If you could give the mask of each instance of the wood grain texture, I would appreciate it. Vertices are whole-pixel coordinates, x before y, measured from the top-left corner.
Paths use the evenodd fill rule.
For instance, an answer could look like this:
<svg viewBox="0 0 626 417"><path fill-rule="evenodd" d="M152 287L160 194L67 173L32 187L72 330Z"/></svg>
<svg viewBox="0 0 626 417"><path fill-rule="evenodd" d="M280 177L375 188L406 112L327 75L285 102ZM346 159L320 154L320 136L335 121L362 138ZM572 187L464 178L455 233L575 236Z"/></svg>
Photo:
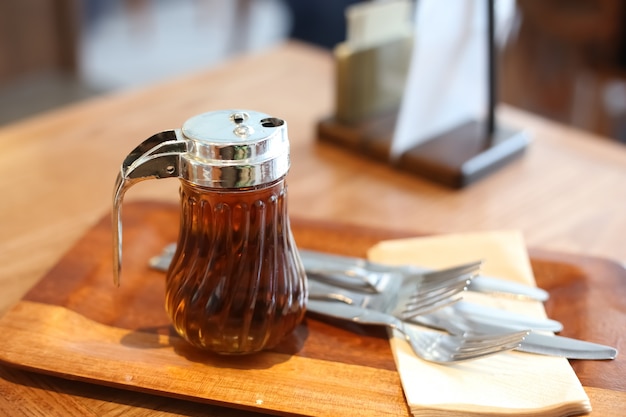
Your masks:
<svg viewBox="0 0 626 417"><path fill-rule="evenodd" d="M273 350L249 357L226 357L199 352L190 347L175 334L163 310L164 274L147 267L148 259L176 237L178 225L178 206L167 203L143 202L125 206L125 257L122 286L116 289L111 282L110 238L111 230L109 215L98 222L22 300L0 319L0 360L13 366L66 378L215 405L282 414L329 415L353 415L356 403L362 415L407 415L406 405L385 332L380 329L351 325L338 327L309 316L297 330ZM616 264L595 258L583 258L545 251L532 251L532 264L539 285L551 291L551 299L547 307L549 315L563 322L568 335L615 345L621 348L618 332L623 326L624 309L617 309L615 317L607 317L610 327L581 328L578 323L596 319L596 309L583 308L600 302L611 303L624 296L626 272L616 268ZM300 247L362 257L368 248L380 240L407 236L406 232L341 226L332 223L296 219L292 221L295 238ZM621 376L626 371L626 360L619 356L615 361L571 361L582 383L591 394L592 406L599 401L603 410L617 410L626 392ZM603 277L592 290L583 283L592 276ZM579 300L577 304L562 302L572 296ZM359 381L359 389L355 389L354 381Z"/></svg>
<svg viewBox="0 0 626 417"><path fill-rule="evenodd" d="M362 415L380 416L384 415L395 416L408 414L396 371L360 365L353 365L286 353L273 352L243 357L225 357L198 352L176 336L161 336L146 332L125 330L99 324L61 307L22 301L4 317L2 331L8 342L3 345L1 356L3 361L18 364L22 367L69 378L133 390L214 404L281 414L325 416L351 416L357 404ZM368 348L364 346L354 351L357 355ZM353 381L364 384L355 390Z"/></svg>

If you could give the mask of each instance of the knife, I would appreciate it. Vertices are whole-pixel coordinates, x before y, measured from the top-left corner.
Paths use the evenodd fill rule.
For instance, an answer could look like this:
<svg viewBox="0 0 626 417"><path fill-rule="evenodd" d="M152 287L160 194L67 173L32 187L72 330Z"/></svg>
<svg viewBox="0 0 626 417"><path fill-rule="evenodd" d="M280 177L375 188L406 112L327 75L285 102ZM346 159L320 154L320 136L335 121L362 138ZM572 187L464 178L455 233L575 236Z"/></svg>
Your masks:
<svg viewBox="0 0 626 417"><path fill-rule="evenodd" d="M516 350L531 353L564 357L570 359L605 360L614 359L619 351L613 347L571 338L540 333L532 329ZM410 321L429 327L447 331L452 334L461 334L469 332L478 333L497 333L510 332L514 326L509 325L505 326L497 324L477 321L470 317L458 314L447 307L427 315L415 317ZM521 330L527 329L523 326L516 327Z"/></svg>
<svg viewBox="0 0 626 417"><path fill-rule="evenodd" d="M420 275L428 271L428 269L408 265L398 266L385 265L360 258L330 254L309 250L300 249L299 252L306 271L313 279L321 279L349 289L368 292L380 292L386 276L391 275ZM549 293L543 289L488 276L480 275L473 278L467 290L472 291L511 296L516 298L546 301L549 297Z"/></svg>
<svg viewBox="0 0 626 417"><path fill-rule="evenodd" d="M531 329L541 331L559 332L563 330L563 325L558 321L548 318L539 318L509 311L499 308L484 305L463 300L459 300L453 307L456 315L462 316L470 318L477 323L483 323L486 325L502 326L504 322L508 326L517 326L526 329Z"/></svg>
<svg viewBox="0 0 626 417"><path fill-rule="evenodd" d="M575 339L558 336L547 335L531 331L516 349L523 352L563 357L570 359L614 359L617 354L617 350L611 347ZM307 308L308 312L331 318L343 318L347 320L351 320L362 315L367 310L360 307L341 304L335 301L308 300ZM483 333L499 333L510 332L511 328L489 325L482 327L472 328L470 324L465 327L452 324L436 313L430 315L417 317L414 322L447 331L452 334L461 334L470 332ZM340 309L334 308L338 305L343 305ZM383 316L385 313L377 312Z"/></svg>
<svg viewBox="0 0 626 417"><path fill-rule="evenodd" d="M544 302L549 299L549 293L541 288L531 286L483 275L479 275L472 280L468 289L472 291L510 296L515 298L528 299Z"/></svg>

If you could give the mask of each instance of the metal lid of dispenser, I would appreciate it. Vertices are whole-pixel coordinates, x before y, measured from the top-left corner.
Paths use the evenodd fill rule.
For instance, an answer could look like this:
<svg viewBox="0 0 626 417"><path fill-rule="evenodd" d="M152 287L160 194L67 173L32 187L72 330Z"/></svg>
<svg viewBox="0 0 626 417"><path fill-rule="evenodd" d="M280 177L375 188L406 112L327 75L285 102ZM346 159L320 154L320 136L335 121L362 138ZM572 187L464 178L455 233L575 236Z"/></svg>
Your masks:
<svg viewBox="0 0 626 417"><path fill-rule="evenodd" d="M259 112L244 110L223 110L198 115L186 121L183 126L181 132L187 144L187 151L180 156L180 176L196 185L217 188L239 188L255 186L270 183L286 175L290 167L289 152L289 143L287 133L287 125L285 121Z"/></svg>

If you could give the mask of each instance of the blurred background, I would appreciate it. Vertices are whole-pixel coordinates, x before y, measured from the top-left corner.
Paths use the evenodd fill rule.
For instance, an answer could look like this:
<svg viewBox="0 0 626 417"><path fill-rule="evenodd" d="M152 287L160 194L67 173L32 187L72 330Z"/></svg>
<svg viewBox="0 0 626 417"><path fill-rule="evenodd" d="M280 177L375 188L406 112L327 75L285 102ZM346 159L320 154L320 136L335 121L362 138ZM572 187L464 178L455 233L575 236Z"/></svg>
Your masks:
<svg viewBox="0 0 626 417"><path fill-rule="evenodd" d="M257 52L289 39L298 39L330 50L345 37L344 8L356 0L4 0L0 0L0 125L15 121L43 111L113 91L141 86L217 65L222 61L243 53ZM626 4L623 0L517 0L516 25L500 55L499 97L502 101L551 119L596 133L602 138L626 143Z"/></svg>

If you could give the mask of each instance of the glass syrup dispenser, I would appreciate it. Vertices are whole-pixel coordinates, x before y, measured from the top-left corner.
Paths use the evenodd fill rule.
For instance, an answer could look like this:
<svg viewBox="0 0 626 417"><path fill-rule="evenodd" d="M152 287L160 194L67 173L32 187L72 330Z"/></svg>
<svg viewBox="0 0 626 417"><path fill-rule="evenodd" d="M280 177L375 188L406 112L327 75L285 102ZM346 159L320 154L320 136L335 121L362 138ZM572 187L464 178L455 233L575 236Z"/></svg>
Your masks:
<svg viewBox="0 0 626 417"><path fill-rule="evenodd" d="M247 354L273 347L299 324L304 315L307 296L306 277L291 233L287 209L287 189L285 178L290 166L287 126L284 120L253 111L227 110L201 114L186 121L181 129L167 131L156 134L139 145L124 160L116 182L113 204L114 240L114 281L119 286L122 255L121 205L126 190L141 180L177 177L181 180L180 193L181 215L177 248L166 278L165 308L177 332L193 346L222 354Z"/></svg>

